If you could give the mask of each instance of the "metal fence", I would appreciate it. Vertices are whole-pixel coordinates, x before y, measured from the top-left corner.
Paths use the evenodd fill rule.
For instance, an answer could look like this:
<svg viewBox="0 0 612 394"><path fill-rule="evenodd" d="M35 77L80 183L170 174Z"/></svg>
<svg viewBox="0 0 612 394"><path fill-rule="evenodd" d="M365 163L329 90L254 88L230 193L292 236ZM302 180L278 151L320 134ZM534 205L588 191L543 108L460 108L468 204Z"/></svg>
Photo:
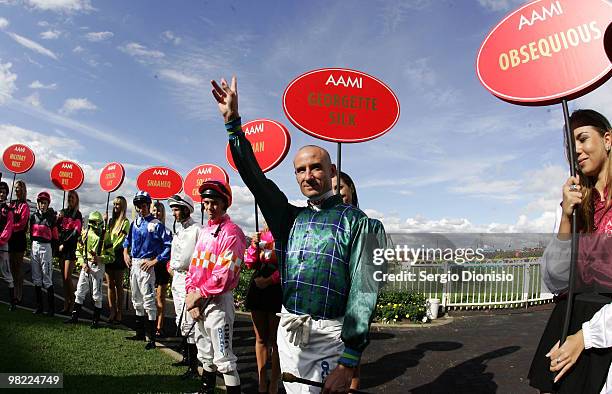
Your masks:
<svg viewBox="0 0 612 394"><path fill-rule="evenodd" d="M543 288L541 275L539 258L528 258L526 259L489 260L477 263L456 264L447 262L435 263L420 263L404 266L397 264L389 264L387 272L391 274L402 274L405 278L409 277L413 280L386 281L384 290L408 290L424 294L428 298L436 298L441 300L440 304L447 309L518 308L552 301L552 295Z"/></svg>

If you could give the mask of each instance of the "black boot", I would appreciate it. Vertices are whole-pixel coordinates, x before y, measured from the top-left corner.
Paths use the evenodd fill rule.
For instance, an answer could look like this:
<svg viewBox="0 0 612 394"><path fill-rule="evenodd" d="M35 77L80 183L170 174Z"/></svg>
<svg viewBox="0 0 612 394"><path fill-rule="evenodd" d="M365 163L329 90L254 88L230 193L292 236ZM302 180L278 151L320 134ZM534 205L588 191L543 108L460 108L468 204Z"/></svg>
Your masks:
<svg viewBox="0 0 612 394"><path fill-rule="evenodd" d="M173 363L172 365L175 366L187 366L189 365L188 360L188 346L186 337L182 337L181 343L179 346L178 350L182 356L182 360L178 362Z"/></svg>
<svg viewBox="0 0 612 394"><path fill-rule="evenodd" d="M135 329L136 333L134 336L126 337L125 338L129 340L142 341L146 340L145 339L144 320L144 316L138 316L137 314L135 324Z"/></svg>
<svg viewBox="0 0 612 394"><path fill-rule="evenodd" d="M35 286L36 306L37 304L35 311L32 313L37 314L42 314L44 310L43 308L42 297L42 290L40 286Z"/></svg>
<svg viewBox="0 0 612 394"><path fill-rule="evenodd" d="M241 394L241 386L239 385L237 386L226 386L226 393L229 394Z"/></svg>
<svg viewBox="0 0 612 394"><path fill-rule="evenodd" d="M198 369L197 348L196 344L187 344L187 357L189 369L180 377L184 380L191 379L199 377Z"/></svg>
<svg viewBox="0 0 612 394"><path fill-rule="evenodd" d="M146 323L146 328L148 340L148 342L145 346L145 349L148 350L156 348L156 321L155 319L153 320L148 320Z"/></svg>
<svg viewBox="0 0 612 394"><path fill-rule="evenodd" d="M90 326L90 328L95 329L99 328L99 324L101 311L101 308L99 308L95 307L94 310L92 323Z"/></svg>
<svg viewBox="0 0 612 394"><path fill-rule="evenodd" d="M9 294L10 304L9 311L15 311L16 309L16 304L15 291L14 286L13 288L9 288Z"/></svg>
<svg viewBox="0 0 612 394"><path fill-rule="evenodd" d="M51 286L47 289L47 296L48 310L46 315L49 317L53 317L55 312L54 311L54 299L55 301L54 292L54 288L55 287Z"/></svg>
<svg viewBox="0 0 612 394"><path fill-rule="evenodd" d="M216 372L209 372L205 370L203 370L202 378L201 380L202 384L200 389L199 394L214 394L216 385Z"/></svg>
<svg viewBox="0 0 612 394"><path fill-rule="evenodd" d="M71 317L65 320L64 323L67 324L77 324L82 306L81 304L75 302L73 312L72 310Z"/></svg>

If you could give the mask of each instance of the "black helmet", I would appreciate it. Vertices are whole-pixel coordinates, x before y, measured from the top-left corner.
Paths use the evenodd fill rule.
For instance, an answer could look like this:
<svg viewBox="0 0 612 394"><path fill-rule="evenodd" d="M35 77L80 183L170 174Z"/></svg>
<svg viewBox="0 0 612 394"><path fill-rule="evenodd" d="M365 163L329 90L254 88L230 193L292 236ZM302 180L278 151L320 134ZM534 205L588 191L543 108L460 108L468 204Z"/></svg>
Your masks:
<svg viewBox="0 0 612 394"><path fill-rule="evenodd" d="M138 191L135 196L133 200L134 207L135 206L137 206L143 203L146 203L147 205L151 205L152 200L149 194L145 191Z"/></svg>

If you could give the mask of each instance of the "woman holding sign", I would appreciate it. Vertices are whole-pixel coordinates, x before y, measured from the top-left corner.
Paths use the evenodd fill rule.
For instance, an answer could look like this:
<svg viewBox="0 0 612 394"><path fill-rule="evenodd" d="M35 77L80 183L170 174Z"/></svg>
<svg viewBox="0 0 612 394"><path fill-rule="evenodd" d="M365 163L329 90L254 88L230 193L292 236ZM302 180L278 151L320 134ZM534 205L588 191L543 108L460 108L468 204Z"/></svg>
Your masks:
<svg viewBox="0 0 612 394"><path fill-rule="evenodd" d="M612 379L609 372L612 356L612 271L610 263L612 247L612 147L612 126L604 116L593 110L577 110L570 116L570 125L576 142L576 152L580 175L568 179L563 186L562 216L558 232L545 251L542 260L543 279L550 291L558 293L558 302L552 313L533 360L529 374L530 384L544 392L575 393L606 393L612 390ZM568 279L571 250L571 219L573 209L577 209L578 225L580 236L576 271L577 275L576 282L577 294L574 301L567 340L559 347L567 300Z"/></svg>
<svg viewBox="0 0 612 394"><path fill-rule="evenodd" d="M59 246L58 248L59 254L60 266L62 270L64 297L64 308L61 314L71 314L75 299L75 288L72 280L72 276L77 258L76 253L77 245L81 232L83 220L79 207L79 197L77 191L71 190L68 193L68 207L61 210L58 216Z"/></svg>
<svg viewBox="0 0 612 394"><path fill-rule="evenodd" d="M30 216L30 209L27 200L27 190L26 183L20 179L15 182L14 190L17 198L10 203L11 209L13 210L14 220L13 232L9 241L10 265L13 276L15 288L15 297L18 303L22 300L23 278L22 269L24 254L26 250L26 233Z"/></svg>
<svg viewBox="0 0 612 394"><path fill-rule="evenodd" d="M166 264L156 264L154 268L155 272L156 302L157 311L156 332L156 337L160 338L164 338L165 334L163 330L166 295L167 291L167 286L170 280L170 275L166 267ZM161 222L164 227L167 236L172 241L172 235L165 226L165 208L162 202L157 201L151 205L151 212L154 217Z"/></svg>
<svg viewBox="0 0 612 394"><path fill-rule="evenodd" d="M106 265L106 277L108 285L109 323L120 323L122 320L122 314L121 301L123 298L123 277L126 266L123 256L123 242L129 231L130 227L130 223L126 216L127 206L127 200L122 196L118 196L113 201L113 206L112 217L108 225L110 232L110 240L113 246L113 258L112 262Z"/></svg>

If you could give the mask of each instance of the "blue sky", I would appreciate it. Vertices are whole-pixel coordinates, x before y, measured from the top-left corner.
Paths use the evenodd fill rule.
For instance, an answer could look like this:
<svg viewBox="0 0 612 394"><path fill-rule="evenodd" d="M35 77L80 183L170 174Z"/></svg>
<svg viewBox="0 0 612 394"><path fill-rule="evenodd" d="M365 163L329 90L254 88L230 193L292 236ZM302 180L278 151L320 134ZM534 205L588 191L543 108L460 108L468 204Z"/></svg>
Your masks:
<svg viewBox="0 0 612 394"><path fill-rule="evenodd" d="M501 0L312 1L308 2L270 1L179 1L0 0L0 150L17 141L31 146L37 154L36 168L22 177L30 184L30 197L43 188L51 189L48 173L54 163L65 158L80 162L86 171L86 182L80 190L84 212L102 208L106 200L97 183L100 168L109 161L120 161L127 167L127 180L118 193L132 197L137 173L152 165L169 165L183 175L197 164L216 163L229 171L237 202L228 213L248 231L253 228L252 197L225 160L225 131L210 93L209 80L238 75L242 119L265 117L284 122L292 136L292 148L286 160L269 174L294 202L302 199L293 176L291 159L299 146L315 142L328 148L335 159L336 145L310 138L291 125L282 111L281 98L286 84L305 71L323 67L349 67L374 75L391 87L400 99L401 117L395 128L381 138L362 144L343 145L343 169L356 180L362 210L383 220L389 231L552 231L560 198L560 189L567 172L562 143L562 115L560 107L518 107L496 99L479 84L474 68L476 53L489 30L523 1ZM612 118L612 85L610 81L591 94L571 103L569 108L592 107Z"/></svg>

